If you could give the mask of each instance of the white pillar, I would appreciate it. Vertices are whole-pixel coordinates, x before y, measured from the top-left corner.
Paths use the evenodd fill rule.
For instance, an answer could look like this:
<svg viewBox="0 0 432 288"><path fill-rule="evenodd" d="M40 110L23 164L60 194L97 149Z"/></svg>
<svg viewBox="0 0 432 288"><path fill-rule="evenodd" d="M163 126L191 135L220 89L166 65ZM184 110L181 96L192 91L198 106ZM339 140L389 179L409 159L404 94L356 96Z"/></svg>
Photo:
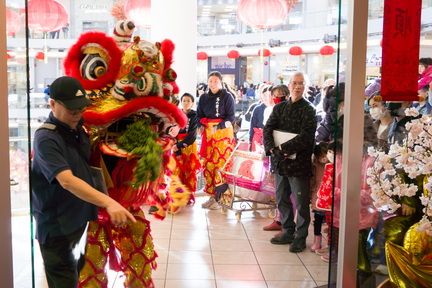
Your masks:
<svg viewBox="0 0 432 288"><path fill-rule="evenodd" d="M152 0L151 42L161 41L167 38L173 41L175 45L174 60L172 67L176 72L178 77L176 82L180 89L180 95L187 92L195 96L196 84L196 76L197 72L196 63L197 41L196 37L197 33L197 1L191 1L167 0L162 1L158 0Z"/></svg>
<svg viewBox="0 0 432 288"><path fill-rule="evenodd" d="M9 150L9 144L8 109L8 105L7 56L7 46L6 33L2 32L0 38L0 62L0 80L2 84L0 86L0 94L7 97L0 97L0 134L4 136L0 140L0 159L2 159L0 167L0 191L2 191L0 198L0 226L2 231L0 234L0 271L1 287L13 287L12 241L11 222L11 209L10 186ZM0 15L2 15L0 23L0 31L7 31L6 30L6 9L5 0L0 0Z"/></svg>
<svg viewBox="0 0 432 288"><path fill-rule="evenodd" d="M340 217L340 228L337 273L337 287L356 287L356 282L358 251L359 227L360 197L362 172L363 133L364 135L364 110L357 107L364 107L364 87L366 71L366 61L368 13L368 3L361 0L348 0L347 51L346 81L345 94L343 151L341 192Z"/></svg>

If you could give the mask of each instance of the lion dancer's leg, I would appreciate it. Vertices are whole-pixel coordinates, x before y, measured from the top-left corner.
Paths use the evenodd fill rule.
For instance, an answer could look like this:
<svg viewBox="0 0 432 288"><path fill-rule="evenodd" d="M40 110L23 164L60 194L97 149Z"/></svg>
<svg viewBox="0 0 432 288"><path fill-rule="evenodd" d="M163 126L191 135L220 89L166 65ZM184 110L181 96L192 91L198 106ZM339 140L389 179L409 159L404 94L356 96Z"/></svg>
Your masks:
<svg viewBox="0 0 432 288"><path fill-rule="evenodd" d="M150 235L150 222L146 220L142 210L139 208L135 210L130 208L130 211L134 216L137 221L136 223L129 221L123 228L117 227L113 227L113 234L114 242L121 254L122 269L126 275L125 286L130 288L155 287L151 277L152 269L156 269L156 260L157 254L154 250L152 239Z"/></svg>
<svg viewBox="0 0 432 288"><path fill-rule="evenodd" d="M78 287L87 288L106 288L108 283L107 275L105 268L108 256L109 247L110 247L109 239L105 226L93 221L89 223L85 259L86 262L80 272Z"/></svg>

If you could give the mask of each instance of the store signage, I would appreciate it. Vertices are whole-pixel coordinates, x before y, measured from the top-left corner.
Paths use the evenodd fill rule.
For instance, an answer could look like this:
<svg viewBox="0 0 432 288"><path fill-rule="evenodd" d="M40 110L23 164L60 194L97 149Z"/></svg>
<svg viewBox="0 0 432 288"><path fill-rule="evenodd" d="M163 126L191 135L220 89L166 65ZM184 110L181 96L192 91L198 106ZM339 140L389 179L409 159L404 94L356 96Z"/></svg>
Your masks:
<svg viewBox="0 0 432 288"><path fill-rule="evenodd" d="M95 5L89 4L83 4L78 7L82 10L84 10L84 13L105 13L109 10L107 10L107 5L99 5L93 4Z"/></svg>
<svg viewBox="0 0 432 288"><path fill-rule="evenodd" d="M211 60L211 68L214 69L235 69L235 62L237 61L234 61L231 59L227 57L212 57Z"/></svg>
<svg viewBox="0 0 432 288"><path fill-rule="evenodd" d="M421 22L421 16L422 0L415 0L411 1L401 0L385 0L384 5L383 49L383 56L381 94L383 101L413 101L418 100L418 81L419 45Z"/></svg>
<svg viewBox="0 0 432 288"><path fill-rule="evenodd" d="M79 6L80 9L85 10L105 10L107 9L107 5L95 5L87 4L83 4Z"/></svg>
<svg viewBox="0 0 432 288"><path fill-rule="evenodd" d="M299 70L298 67L298 61L292 58L298 58L295 56L291 56L289 55L285 56L281 55L277 55L276 57L277 69L279 73L284 72L294 72Z"/></svg>
<svg viewBox="0 0 432 288"><path fill-rule="evenodd" d="M381 55L373 54L370 56L368 55L366 59L366 61L367 67L374 66L381 66L382 62L382 57Z"/></svg>

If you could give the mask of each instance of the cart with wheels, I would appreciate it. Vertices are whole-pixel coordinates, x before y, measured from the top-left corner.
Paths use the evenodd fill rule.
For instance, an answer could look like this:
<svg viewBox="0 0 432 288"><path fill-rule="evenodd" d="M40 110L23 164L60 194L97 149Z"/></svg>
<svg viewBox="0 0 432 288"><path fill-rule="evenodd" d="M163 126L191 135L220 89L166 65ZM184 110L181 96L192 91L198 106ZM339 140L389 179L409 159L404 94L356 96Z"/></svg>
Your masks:
<svg viewBox="0 0 432 288"><path fill-rule="evenodd" d="M264 164L260 154L251 152L241 151L240 152L236 148L230 157L234 157L233 164L225 171L226 166L224 166L222 170L218 170L218 172L224 175L229 188L226 192L221 194L218 201L221 207L221 214L227 214L229 210L235 212L237 220L240 221L241 219L242 212L262 210L269 210L269 218L275 218L277 206L274 200L271 196L261 191L261 182Z"/></svg>

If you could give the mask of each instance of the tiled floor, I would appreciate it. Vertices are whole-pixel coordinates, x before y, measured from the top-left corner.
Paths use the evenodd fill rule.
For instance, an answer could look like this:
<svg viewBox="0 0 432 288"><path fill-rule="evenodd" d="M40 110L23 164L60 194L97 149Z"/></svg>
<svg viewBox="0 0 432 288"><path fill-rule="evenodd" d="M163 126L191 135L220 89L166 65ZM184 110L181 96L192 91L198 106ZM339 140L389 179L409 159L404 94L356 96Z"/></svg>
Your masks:
<svg viewBox="0 0 432 288"><path fill-rule="evenodd" d="M276 231L263 232L262 227L271 223L267 211L251 212L246 212L242 214L241 222L237 222L234 212L229 211L227 215L222 215L220 210L206 210L201 208L201 203L205 201L208 197L197 197L197 204L185 208L180 214L170 215L163 221L157 220L149 215L148 218L151 222L152 235L154 239L155 249L159 255L157 259L158 267L153 273L153 278L156 288L184 288L220 288L231 287L240 288L244 287L251 288L314 287L326 284L328 275L328 263L323 262L318 255L309 251L313 238L312 229L307 240L307 247L303 252L296 254L288 252L289 245L273 245L268 241ZM31 270L28 216L13 217L13 234L15 287L31 287ZM36 287L41 288L47 287L38 246L35 246L35 271ZM109 272L109 288L118 288L123 287L123 278L120 273Z"/></svg>

